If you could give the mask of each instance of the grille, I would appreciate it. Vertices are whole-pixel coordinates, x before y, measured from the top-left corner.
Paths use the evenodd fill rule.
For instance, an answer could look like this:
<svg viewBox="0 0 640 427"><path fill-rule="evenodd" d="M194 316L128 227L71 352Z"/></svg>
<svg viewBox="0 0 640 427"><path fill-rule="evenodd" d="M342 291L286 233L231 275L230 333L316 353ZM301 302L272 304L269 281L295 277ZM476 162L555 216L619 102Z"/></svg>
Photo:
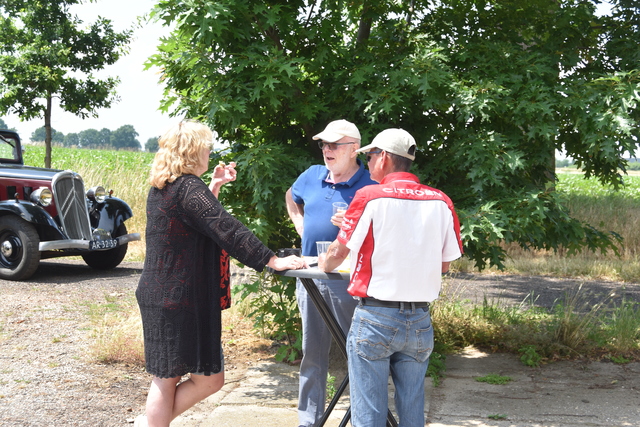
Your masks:
<svg viewBox="0 0 640 427"><path fill-rule="evenodd" d="M83 181L79 174L69 171L63 171L58 173L53 177L52 184L52 191L63 230L69 239L78 239L91 240L91 231Z"/></svg>

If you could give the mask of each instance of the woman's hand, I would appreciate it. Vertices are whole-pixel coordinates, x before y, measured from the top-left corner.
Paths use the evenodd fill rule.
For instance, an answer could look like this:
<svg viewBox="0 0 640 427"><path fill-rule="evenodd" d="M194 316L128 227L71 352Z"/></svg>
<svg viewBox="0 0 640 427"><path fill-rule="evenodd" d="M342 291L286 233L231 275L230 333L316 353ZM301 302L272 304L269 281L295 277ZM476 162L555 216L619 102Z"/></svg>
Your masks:
<svg viewBox="0 0 640 427"><path fill-rule="evenodd" d="M270 259L267 265L269 267L276 271L291 270L308 268L307 262L304 259L294 255L281 258L274 256Z"/></svg>
<svg viewBox="0 0 640 427"><path fill-rule="evenodd" d="M213 194L217 197L219 193L219 189L225 184L236 180L237 172L235 169L236 163L231 161L227 166L221 161L214 169L211 176L212 177L211 182L209 187Z"/></svg>

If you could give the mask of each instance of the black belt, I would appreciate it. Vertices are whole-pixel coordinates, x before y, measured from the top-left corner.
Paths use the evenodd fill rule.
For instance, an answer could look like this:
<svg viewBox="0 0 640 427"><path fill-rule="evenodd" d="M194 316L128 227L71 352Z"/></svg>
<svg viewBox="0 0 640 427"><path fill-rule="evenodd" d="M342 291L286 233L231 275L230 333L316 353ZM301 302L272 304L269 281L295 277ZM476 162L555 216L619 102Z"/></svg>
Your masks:
<svg viewBox="0 0 640 427"><path fill-rule="evenodd" d="M374 307L397 308L399 309L403 307L406 308L412 307L419 308L429 308L429 302L417 302L395 301L388 301L380 300L373 298L361 298L362 305L366 305Z"/></svg>

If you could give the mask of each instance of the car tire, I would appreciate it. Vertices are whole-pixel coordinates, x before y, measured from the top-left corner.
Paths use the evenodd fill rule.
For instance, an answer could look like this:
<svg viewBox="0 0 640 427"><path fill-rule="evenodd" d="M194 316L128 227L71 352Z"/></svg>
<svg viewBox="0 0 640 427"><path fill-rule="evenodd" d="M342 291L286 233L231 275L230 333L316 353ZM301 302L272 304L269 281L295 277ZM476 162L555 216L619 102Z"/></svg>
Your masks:
<svg viewBox="0 0 640 427"><path fill-rule="evenodd" d="M27 279L34 274L38 267L40 259L39 245L40 241L39 236L34 226L20 218L13 216L4 216L0 218L0 279L19 281Z"/></svg>
<svg viewBox="0 0 640 427"><path fill-rule="evenodd" d="M92 268L100 270L106 270L115 268L120 264L126 255L128 247L128 243L109 250L91 252L81 256L86 264ZM115 231L112 236L114 238L127 234L127 228L123 222Z"/></svg>

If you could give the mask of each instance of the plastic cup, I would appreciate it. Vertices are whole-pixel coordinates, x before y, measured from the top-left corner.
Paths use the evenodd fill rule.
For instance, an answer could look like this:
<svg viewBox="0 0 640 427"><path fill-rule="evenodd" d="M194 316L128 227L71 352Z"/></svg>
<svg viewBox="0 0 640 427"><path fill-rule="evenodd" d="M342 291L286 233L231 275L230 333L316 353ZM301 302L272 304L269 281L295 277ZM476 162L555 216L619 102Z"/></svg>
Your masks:
<svg viewBox="0 0 640 427"><path fill-rule="evenodd" d="M346 211L348 207L348 204L344 202L334 202L333 205L333 214L334 216L337 212Z"/></svg>
<svg viewBox="0 0 640 427"><path fill-rule="evenodd" d="M322 254L326 254L330 245L333 242L327 241L319 241L315 244L317 244L317 248L318 256L320 256Z"/></svg>

